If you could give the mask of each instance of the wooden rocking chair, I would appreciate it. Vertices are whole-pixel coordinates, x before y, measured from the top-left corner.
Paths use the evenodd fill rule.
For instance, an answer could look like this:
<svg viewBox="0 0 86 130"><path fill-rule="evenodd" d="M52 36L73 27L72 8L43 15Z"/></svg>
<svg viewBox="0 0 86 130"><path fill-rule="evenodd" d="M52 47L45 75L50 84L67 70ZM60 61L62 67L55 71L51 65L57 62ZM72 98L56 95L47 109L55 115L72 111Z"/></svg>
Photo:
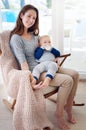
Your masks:
<svg viewBox="0 0 86 130"><path fill-rule="evenodd" d="M46 91L44 92L44 97L47 98L58 92L59 88L58 86L57 87L48 87L48 90L46 89ZM3 54L3 49L2 49L3 47L2 46L4 46L6 43L4 44L4 42L6 42L6 41L4 41L4 37L9 37L7 35L9 35L9 31L5 31L0 34L0 46L1 48L0 48L0 55L2 55ZM10 103L7 99L3 99L3 103L7 106L8 109L10 110L11 112L13 112L16 101L16 99L13 99L12 103ZM71 54L65 54L65 55L61 55L59 58L61 58L62 60L60 60L60 64L59 65L62 66L63 63L63 64L67 57L70 56ZM74 106L83 106L84 104L82 103L82 104L76 104L75 101L74 104L73 104ZM5 35L2 37L2 35ZM2 42L3 42L3 43ZM1 43L2 43L2 44ZM7 48L6 48L7 49ZM6 51L6 50L5 51ZM1 62L1 61L0 61ZM2 69L2 68L1 69ZM55 102L55 101L54 101Z"/></svg>

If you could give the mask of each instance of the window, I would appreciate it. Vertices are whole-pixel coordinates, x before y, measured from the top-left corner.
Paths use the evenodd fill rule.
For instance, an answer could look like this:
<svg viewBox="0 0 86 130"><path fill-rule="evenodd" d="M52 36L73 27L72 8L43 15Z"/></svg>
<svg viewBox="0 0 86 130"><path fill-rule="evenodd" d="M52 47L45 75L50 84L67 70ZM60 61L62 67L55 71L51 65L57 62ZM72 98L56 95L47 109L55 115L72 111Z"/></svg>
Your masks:
<svg viewBox="0 0 86 130"><path fill-rule="evenodd" d="M71 57L66 61L65 66L70 68L75 69L81 73L86 73L86 1L84 0L78 0L80 1L75 0L73 1L69 0L65 0L65 4L64 19L64 35L65 33L64 38L64 52L69 52L71 53Z"/></svg>
<svg viewBox="0 0 86 130"><path fill-rule="evenodd" d="M44 34L46 34L44 33L49 34L51 30L51 0L38 0L40 1L36 0L18 0L20 1L14 0L5 0L5 2L4 2L0 0L0 4L1 8L0 13L2 24L2 30L8 30L10 26L10 30L13 29L13 28L15 25L16 20L18 15L18 13L21 7L25 5L26 4L31 4L37 7L39 11L39 18L40 22L39 23L40 31L40 35Z"/></svg>

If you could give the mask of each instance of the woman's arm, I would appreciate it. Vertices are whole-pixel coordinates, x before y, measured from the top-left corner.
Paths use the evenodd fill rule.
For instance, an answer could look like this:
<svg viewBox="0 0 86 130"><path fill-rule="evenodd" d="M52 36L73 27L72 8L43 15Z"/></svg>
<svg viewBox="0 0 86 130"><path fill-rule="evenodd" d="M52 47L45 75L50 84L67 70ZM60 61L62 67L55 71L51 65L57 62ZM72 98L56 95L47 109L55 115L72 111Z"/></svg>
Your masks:
<svg viewBox="0 0 86 130"><path fill-rule="evenodd" d="M20 64L21 70L29 70L29 64L28 66L27 62L24 62Z"/></svg>
<svg viewBox="0 0 86 130"><path fill-rule="evenodd" d="M29 66L26 59L24 50L23 43L21 39L18 35L13 35L10 42L10 46L14 55L19 63L22 70L28 70L29 68Z"/></svg>

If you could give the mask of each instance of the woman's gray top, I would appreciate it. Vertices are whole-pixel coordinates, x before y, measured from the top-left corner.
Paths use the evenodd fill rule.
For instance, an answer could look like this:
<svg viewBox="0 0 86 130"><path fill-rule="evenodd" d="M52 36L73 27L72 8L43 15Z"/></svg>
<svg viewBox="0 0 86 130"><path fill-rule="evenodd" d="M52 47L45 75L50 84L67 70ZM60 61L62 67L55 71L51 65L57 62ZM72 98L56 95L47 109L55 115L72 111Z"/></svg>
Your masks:
<svg viewBox="0 0 86 130"><path fill-rule="evenodd" d="M17 34L14 34L11 38L10 42L10 46L15 56L19 63L20 64L24 62L27 62L29 66L31 71L32 71L34 67L38 64L35 59L34 57L34 53L37 46L38 48L38 36L36 36L32 35L32 39L31 40L27 40L23 38Z"/></svg>

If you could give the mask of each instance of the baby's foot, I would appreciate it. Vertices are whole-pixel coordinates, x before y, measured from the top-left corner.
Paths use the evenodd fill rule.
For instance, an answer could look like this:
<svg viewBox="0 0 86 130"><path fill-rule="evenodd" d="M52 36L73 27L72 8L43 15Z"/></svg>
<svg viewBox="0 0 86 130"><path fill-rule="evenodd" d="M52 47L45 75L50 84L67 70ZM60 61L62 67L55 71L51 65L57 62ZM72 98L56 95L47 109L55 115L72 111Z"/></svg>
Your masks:
<svg viewBox="0 0 86 130"><path fill-rule="evenodd" d="M46 77L42 85L44 86L42 87L48 87L51 79L47 77Z"/></svg>
<svg viewBox="0 0 86 130"><path fill-rule="evenodd" d="M57 117L57 121L58 127L62 130L69 130L70 128L65 120L63 116L59 116L59 114L57 113L55 113L56 119Z"/></svg>
<svg viewBox="0 0 86 130"><path fill-rule="evenodd" d="M68 121L73 124L77 123L76 122L76 121L72 114L72 110L70 108L66 107L65 108L65 109L67 113L68 117Z"/></svg>
<svg viewBox="0 0 86 130"><path fill-rule="evenodd" d="M39 89L43 87L42 82L42 80L40 83L36 84L32 84L33 89Z"/></svg>

